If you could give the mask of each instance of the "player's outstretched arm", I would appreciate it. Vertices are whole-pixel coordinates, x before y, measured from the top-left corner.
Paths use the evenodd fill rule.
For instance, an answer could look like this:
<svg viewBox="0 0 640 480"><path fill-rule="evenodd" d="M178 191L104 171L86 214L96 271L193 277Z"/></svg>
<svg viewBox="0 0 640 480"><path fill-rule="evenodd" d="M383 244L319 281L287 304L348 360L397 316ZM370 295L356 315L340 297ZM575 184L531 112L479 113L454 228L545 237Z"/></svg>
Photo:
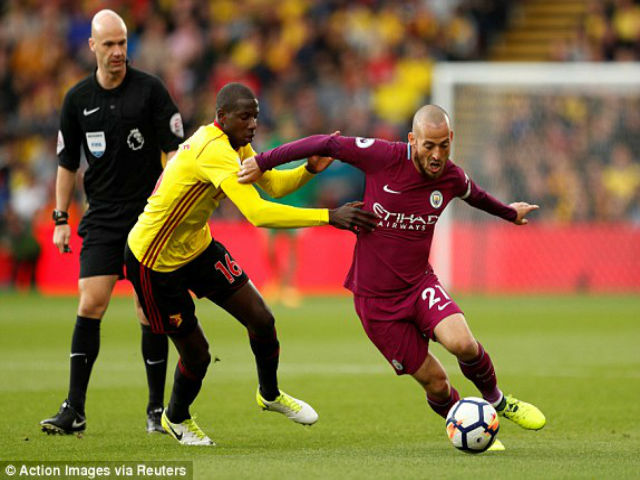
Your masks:
<svg viewBox="0 0 640 480"><path fill-rule="evenodd" d="M261 177L263 171L271 170L273 167L296 160L307 158L311 158L310 165L317 161L311 157L316 155L320 157L338 157L338 153L340 149L340 143L338 133L337 131L330 135L315 135L287 143L249 159L244 160L242 165L238 173L238 180L242 183L250 183L254 182ZM267 165L262 164L263 160ZM319 172L321 167L317 167Z"/></svg>
<svg viewBox="0 0 640 480"><path fill-rule="evenodd" d="M257 183L270 195L276 198L283 196L300 187L306 183L311 177L300 176L298 171L303 169L307 173L313 175L323 172L330 166L334 159L331 157L313 156L309 157L307 164L296 169L286 170L271 170L263 173L254 157L245 159L237 175L239 183L248 184L253 183ZM290 189L288 183L299 183L292 189ZM296 177L294 182L291 182L288 177ZM299 182L297 177L300 177L304 182ZM286 184L287 188L280 188Z"/></svg>
<svg viewBox="0 0 640 480"><path fill-rule="evenodd" d="M315 174L320 173L328 168L333 161L331 149L328 145L326 140L340 135L340 131L336 131L329 135L319 135L308 137L282 145L270 151L278 150L280 159L275 163L277 165L304 158L308 158L306 169L309 173ZM243 160L240 170L237 174L239 182L245 184L254 183L262 178L264 171L270 170L270 168L263 170L257 160L256 156Z"/></svg>
<svg viewBox="0 0 640 480"><path fill-rule="evenodd" d="M333 162L333 158L327 157L314 156L309 158L308 163L292 169L280 170L270 170L263 173L261 177L255 183L270 196L274 198L280 198L289 194L305 185L309 181L317 174L325 170ZM248 182L239 182L243 184Z"/></svg>
<svg viewBox="0 0 640 480"><path fill-rule="evenodd" d="M310 208L298 208L267 201L261 198L253 186L240 184L235 177L231 176L222 181L220 186L229 199L234 203L249 222L258 227L275 228L298 228L330 224L338 228L347 229L354 231L359 229L372 230L376 225L374 213L362 210L359 206L346 205L330 211L326 209Z"/></svg>
<svg viewBox="0 0 640 480"><path fill-rule="evenodd" d="M516 219L512 222L518 225L523 225L528 223L528 218L524 218L531 212L535 210L539 209L539 206L534 204L529 204L526 202L515 202L508 205L515 210L516 210L517 214Z"/></svg>
<svg viewBox="0 0 640 480"><path fill-rule="evenodd" d="M532 205L525 202L515 202L507 205L495 198L472 181L468 176L464 175L466 182L466 192L460 197L470 205L474 207L518 225L523 225L529 223L525 217L531 212L538 209L538 205Z"/></svg>

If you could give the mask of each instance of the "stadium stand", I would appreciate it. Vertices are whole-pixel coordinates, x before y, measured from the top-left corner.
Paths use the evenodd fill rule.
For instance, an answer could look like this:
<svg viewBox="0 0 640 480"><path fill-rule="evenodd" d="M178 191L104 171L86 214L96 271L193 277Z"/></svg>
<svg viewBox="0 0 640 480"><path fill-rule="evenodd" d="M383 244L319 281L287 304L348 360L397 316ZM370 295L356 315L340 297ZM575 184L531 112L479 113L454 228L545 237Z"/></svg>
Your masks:
<svg viewBox="0 0 640 480"><path fill-rule="evenodd" d="M275 4L269 1L121 0L111 3L129 24L129 57L133 64L162 77L184 116L186 133L214 118L214 91L230 80L246 82L257 92L261 102L261 127L254 143L258 149L307 134L340 130L345 134L404 139L414 107L429 100L433 65L438 61L461 61L497 58L501 42L545 8L553 14L553 2L492 0L442 1L339 0L325 1L284 0ZM619 103L605 97L595 100L577 99L573 104L560 106L549 98L530 106L526 98L512 100L518 106L503 125L504 150L482 153L490 171L471 170L482 184L484 175L494 178L487 186L499 184L496 194L506 199L517 193L542 203L541 219L560 222L597 221L640 222L640 144L636 133L640 125L639 102ZM17 211L28 232L49 221L56 167L55 140L63 92L93 69L86 41L90 34L90 17L102 4L96 1L9 0L0 12L0 265L0 285L10 283L11 245L8 221ZM564 24L570 31L545 44L546 60L629 61L640 60L640 5L632 0L577 2L578 21ZM319 177L309 202L330 207L360 196L359 173L345 165L334 165L330 174ZM528 142L539 142L543 148L561 148L558 161L543 160L533 169L511 154L518 149L517 134L527 128ZM542 123L527 127L527 113L534 109L538 118L549 118L552 126L543 130ZM239 218L236 210L227 207L219 209L224 218ZM494 180L506 177L523 179L522 185ZM593 108L603 113L586 122L586 112ZM76 208L81 209L82 191L78 191ZM562 142L568 138L581 138L583 142Z"/></svg>

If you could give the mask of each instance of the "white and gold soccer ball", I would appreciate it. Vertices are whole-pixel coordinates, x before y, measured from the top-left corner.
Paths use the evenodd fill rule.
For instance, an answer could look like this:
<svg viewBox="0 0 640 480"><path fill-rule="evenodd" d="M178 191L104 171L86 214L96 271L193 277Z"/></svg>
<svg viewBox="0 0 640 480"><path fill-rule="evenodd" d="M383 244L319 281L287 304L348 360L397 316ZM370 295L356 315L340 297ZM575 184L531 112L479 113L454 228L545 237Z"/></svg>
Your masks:
<svg viewBox="0 0 640 480"><path fill-rule="evenodd" d="M495 441L499 428L499 420L498 415L494 407L482 398L474 397L467 397L456 402L448 412L446 420L446 432L454 447L468 453L480 453L486 451Z"/></svg>

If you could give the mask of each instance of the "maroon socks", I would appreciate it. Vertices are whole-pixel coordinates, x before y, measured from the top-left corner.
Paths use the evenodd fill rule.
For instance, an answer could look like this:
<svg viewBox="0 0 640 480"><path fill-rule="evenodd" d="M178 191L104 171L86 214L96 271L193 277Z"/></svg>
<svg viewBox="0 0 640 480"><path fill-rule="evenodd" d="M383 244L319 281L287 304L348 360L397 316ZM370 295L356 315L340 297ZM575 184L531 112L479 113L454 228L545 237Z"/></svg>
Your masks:
<svg viewBox="0 0 640 480"><path fill-rule="evenodd" d="M502 396L502 392L498 389L496 376L493 364L490 357L481 344L477 342L479 352L477 357L469 363L458 361L461 370L465 377L472 381L481 393L484 399L490 403L495 404L501 400Z"/></svg>

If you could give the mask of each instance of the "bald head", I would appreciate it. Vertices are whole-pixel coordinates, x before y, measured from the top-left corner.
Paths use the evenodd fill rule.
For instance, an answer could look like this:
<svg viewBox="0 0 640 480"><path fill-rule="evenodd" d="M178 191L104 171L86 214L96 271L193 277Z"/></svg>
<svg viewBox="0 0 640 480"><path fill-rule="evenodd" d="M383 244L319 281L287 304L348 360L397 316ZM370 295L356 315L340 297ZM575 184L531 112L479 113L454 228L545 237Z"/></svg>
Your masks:
<svg viewBox="0 0 640 480"><path fill-rule="evenodd" d="M126 37L127 28L123 19L115 12L109 9L103 9L96 13L93 18L91 24L91 34L94 38L107 32L116 31L124 32Z"/></svg>
<svg viewBox="0 0 640 480"><path fill-rule="evenodd" d="M418 110L414 115L412 125L412 129L414 132L420 129L424 129L426 127L439 127L444 125L448 128L450 128L449 116L445 110L436 105L425 105Z"/></svg>

